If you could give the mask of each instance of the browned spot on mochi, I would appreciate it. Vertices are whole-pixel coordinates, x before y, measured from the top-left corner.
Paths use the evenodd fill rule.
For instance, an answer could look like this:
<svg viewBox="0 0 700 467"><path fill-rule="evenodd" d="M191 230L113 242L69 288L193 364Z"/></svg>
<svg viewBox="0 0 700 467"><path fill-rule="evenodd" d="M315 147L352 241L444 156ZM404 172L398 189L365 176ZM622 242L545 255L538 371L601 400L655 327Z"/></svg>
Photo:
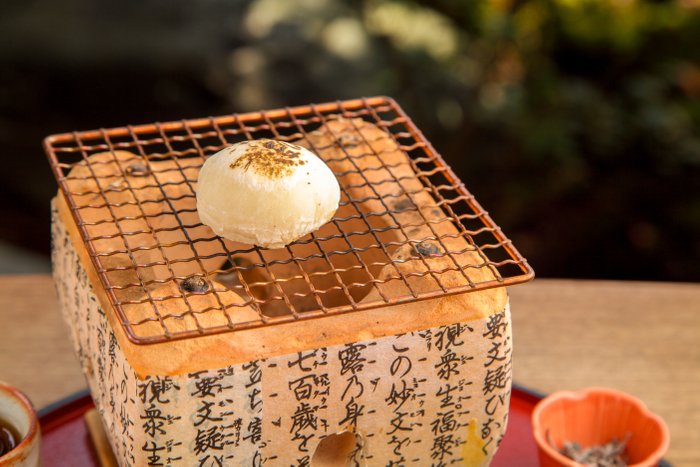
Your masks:
<svg viewBox="0 0 700 467"><path fill-rule="evenodd" d="M277 180L289 176L293 173L293 167L303 166L308 162L300 158L301 154L302 148L292 144L280 141L267 139L261 139L249 143L245 153L230 165L231 170L240 167L246 172L249 168L259 175L267 178L271 180Z"/></svg>

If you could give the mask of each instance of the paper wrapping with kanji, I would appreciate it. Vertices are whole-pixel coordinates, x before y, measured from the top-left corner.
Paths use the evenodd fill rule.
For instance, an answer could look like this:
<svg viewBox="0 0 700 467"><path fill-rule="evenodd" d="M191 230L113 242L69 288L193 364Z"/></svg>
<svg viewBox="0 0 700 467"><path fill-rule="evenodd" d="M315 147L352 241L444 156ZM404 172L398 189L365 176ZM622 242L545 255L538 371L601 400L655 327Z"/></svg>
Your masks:
<svg viewBox="0 0 700 467"><path fill-rule="evenodd" d="M510 306L488 318L432 328L366 341L347 343L233 365L171 376L153 375L138 377L124 356L62 221L54 206L53 239L54 274L62 313L70 327L75 350L120 466L303 466L314 465L409 466L488 466L505 432L511 388L512 350Z"/></svg>

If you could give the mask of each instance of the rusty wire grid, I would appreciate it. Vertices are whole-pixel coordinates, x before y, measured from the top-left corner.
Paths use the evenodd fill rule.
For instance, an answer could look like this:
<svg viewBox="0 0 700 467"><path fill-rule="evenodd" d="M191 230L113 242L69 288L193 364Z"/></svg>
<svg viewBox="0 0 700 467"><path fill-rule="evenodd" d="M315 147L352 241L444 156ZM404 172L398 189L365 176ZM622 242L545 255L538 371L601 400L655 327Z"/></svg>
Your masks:
<svg viewBox="0 0 700 467"><path fill-rule="evenodd" d="M234 115L47 136L43 144L62 193L103 288L130 342L147 344L240 330L399 304L526 282L534 277L533 270L393 99L377 97ZM306 146L320 156L337 175L342 189L339 211L327 225L282 249L267 249L221 239L199 221L196 209L197 172L207 158L231 143L267 137Z"/></svg>

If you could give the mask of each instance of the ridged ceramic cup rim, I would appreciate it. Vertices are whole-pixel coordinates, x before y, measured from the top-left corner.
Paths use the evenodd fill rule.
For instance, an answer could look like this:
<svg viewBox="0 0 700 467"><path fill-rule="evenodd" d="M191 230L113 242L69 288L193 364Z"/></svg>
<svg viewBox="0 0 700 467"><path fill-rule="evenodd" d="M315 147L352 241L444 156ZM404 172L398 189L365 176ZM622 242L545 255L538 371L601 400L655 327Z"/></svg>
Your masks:
<svg viewBox="0 0 700 467"><path fill-rule="evenodd" d="M10 456L14 456L30 448L30 446L35 440L39 434L39 426L37 413L33 405L26 395L18 389L0 381L0 392L8 394L12 397L20 402L29 415L30 422L27 432L23 437L20 443L7 453L0 457L0 467L4 466L10 459L15 460Z"/></svg>
<svg viewBox="0 0 700 467"><path fill-rule="evenodd" d="M593 387L577 391L558 391L546 397L535 406L531 417L534 437L540 449L544 451L551 459L566 467L585 467L584 465L576 462L563 455L550 445L540 424L541 412L561 399L581 400L602 395L616 397L638 408L643 415L659 426L662 436L659 446L643 460L637 463L628 465L628 467L647 467L658 462L667 451L670 443L670 433L664 420L656 414L652 413L642 401L633 396L621 391L609 388Z"/></svg>

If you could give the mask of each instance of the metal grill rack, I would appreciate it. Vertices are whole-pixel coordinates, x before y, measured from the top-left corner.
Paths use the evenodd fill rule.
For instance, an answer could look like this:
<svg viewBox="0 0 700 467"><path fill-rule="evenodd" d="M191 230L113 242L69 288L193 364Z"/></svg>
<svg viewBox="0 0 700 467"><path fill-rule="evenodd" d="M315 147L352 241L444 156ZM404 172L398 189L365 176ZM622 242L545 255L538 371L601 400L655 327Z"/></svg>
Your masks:
<svg viewBox="0 0 700 467"><path fill-rule="evenodd" d="M45 138L44 147L62 193L105 292L129 340L136 344L150 344L341 314L526 282L534 277L533 270L394 100L382 96L235 115L53 135ZM232 143L266 137L306 145L328 163L341 183L341 206L330 224L284 248L271 250L222 240L200 222L196 212L197 172L207 158ZM234 318L245 307L248 318ZM409 261L420 266L406 273ZM465 264L467 253L478 261ZM399 294L386 292L392 283ZM241 299L231 300L229 291L235 292ZM419 288L415 280L426 279Z"/></svg>

